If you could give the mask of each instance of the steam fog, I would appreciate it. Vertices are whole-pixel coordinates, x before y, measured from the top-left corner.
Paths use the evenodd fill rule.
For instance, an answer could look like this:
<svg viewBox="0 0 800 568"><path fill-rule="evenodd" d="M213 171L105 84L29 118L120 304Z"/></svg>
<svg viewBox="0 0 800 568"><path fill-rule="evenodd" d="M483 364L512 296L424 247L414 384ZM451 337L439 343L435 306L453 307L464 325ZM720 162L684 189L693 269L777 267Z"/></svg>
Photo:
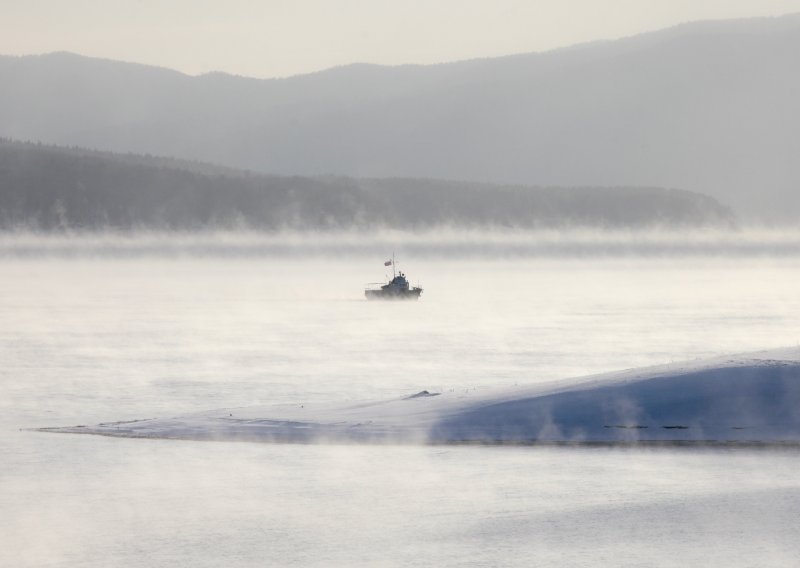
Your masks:
<svg viewBox="0 0 800 568"><path fill-rule="evenodd" d="M473 228L453 226L413 231L383 228L317 231L304 230L264 231L222 229L201 231L86 231L46 232L23 230L0 233L0 258L174 258L329 259L357 259L366 263L381 258L391 250L406 258L431 260L450 257L462 259L527 259L646 258L793 258L800 255L800 231L794 229L757 227L720 229L702 228L679 230L673 227L645 229L598 229L582 227L547 229Z"/></svg>
<svg viewBox="0 0 800 568"><path fill-rule="evenodd" d="M800 559L799 423L792 400L800 400L800 226L799 15L686 23L664 30L550 51L427 65L378 66L357 63L306 75L267 80L216 73L193 77L174 70L63 52L28 54L46 21L72 38L93 19L70 4L68 17L17 9L18 30L0 38L0 97L0 512L0 565L5 566L598 566L788 566ZM724 440L747 443L711 446L702 427L690 446L510 447L501 436L447 438L454 428L472 434L479 411L448 423L437 409L442 438L396 438L369 446L329 436L321 443L236 443L204 431L186 415L217 416L229 425L269 404L291 412L337 403L389 413L363 401L474 400L503 389L542 389L552 381L622 370L618 398L591 399L595 415L622 400L619 423L594 422L597 429L623 429L637 444L637 386L625 369L711 357L735 363L735 354L783 347L795 358L762 359L769 373L740 373L740 383L762 388L757 398L744 388L731 395L728 371L715 368L715 388L686 405L683 394L701 383L688 373L677 383L662 375L655 398L702 415L735 408ZM678 14L765 15L787 3L738 1L721 8L638 6L660 23ZM315 25L276 26L319 60L292 63L305 70L347 52L308 47L316 25L342 35L332 19L286 11ZM365 301L365 286L387 283L399 269L423 292L418 302ZM148 33L131 34L164 56L177 43L160 4L165 44L153 43L147 5L130 3ZM180 33L226 58L234 47L199 39L194 24L212 12L194 2ZM751 440L756 415L792 425L792 439ZM154 417L185 428L185 440L164 428L159 439L112 438L146 430ZM353 11L386 25L390 11L353 4L336 16L361 26ZM236 28L237 42L274 41L255 18ZM605 3L591 3L603 18L564 8L575 21L612 20ZM497 406L525 427L534 422L527 406ZM448 34L435 33L437 45L455 47L457 21L447 16ZM620 33L647 27L628 5ZM591 414L580 396L561 406L579 418ZM652 427L670 444L684 424ZM106 51L126 41L104 28ZM552 426L546 403L537 417L542 431ZM312 423L289 417L281 423L300 429ZM576 420L569 442L586 432ZM402 33L402 54L416 42ZM141 426L116 433L122 420ZM419 2L401 8L419 16ZM502 434L507 423L485 421Z"/></svg>

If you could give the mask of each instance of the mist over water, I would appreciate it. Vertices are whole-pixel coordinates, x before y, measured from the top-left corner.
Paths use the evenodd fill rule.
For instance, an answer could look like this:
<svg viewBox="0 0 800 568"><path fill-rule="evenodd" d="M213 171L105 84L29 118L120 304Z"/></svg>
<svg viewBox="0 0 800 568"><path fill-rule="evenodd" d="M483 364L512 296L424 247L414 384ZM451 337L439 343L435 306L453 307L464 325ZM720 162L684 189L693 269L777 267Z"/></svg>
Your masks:
<svg viewBox="0 0 800 568"><path fill-rule="evenodd" d="M604 450L523 448L306 446L142 440L34 433L18 429L166 416L220 407L384 399L426 390L488 389L684 359L799 344L800 260L796 236L774 233L679 235L468 233L453 231L435 235L382 233L371 239L359 234L313 237L280 234L150 235L4 235L0 240L0 437L5 458L0 466L0 507L11 522L0 538L0 563L16 566L492 565L613 565L791 565L800 554L796 514L800 504L797 451ZM420 302L365 302L362 287L387 276L383 261L394 250L410 281L425 288Z"/></svg>
<svg viewBox="0 0 800 568"><path fill-rule="evenodd" d="M553 50L429 65L353 65L269 81L216 73L193 77L161 68L60 52L0 59L0 567L516 566L800 566L800 448L780 445L795 415L797 350L771 351L747 361L724 355L800 345L800 217L798 116L800 16L688 23L652 33L628 6L614 11L639 35ZM261 3L270 22L239 9L235 43L264 59L256 42L281 40L263 27L273 24L302 49L272 49L287 62L294 52L346 55L345 44L374 44L388 8L334 9L339 20L366 32L346 35L332 17L293 20L271 3ZM237 45L217 49L227 16L211 17L196 1L175 29L161 4L157 26L138 1L117 14L129 33L96 24L92 53L109 55L128 42L132 61L158 61L135 55L136 46L201 45L230 56ZM392 24L415 22L415 35L394 34L407 62L424 42L418 21L449 31L430 36L442 47L462 35L480 52L475 33L462 33L469 18L509 39L500 12L524 26L524 11L499 10L485 1L448 13L406 4ZM540 440L560 424L566 439L644 440L644 427L670 437L680 428L696 440L770 439L776 446L542 447L424 445L421 440ZM719 368L675 364L675 375L632 384L625 371L594 387L518 402L552 380L721 355ZM67 50L100 9L73 2L45 35L46 14L21 20L5 41L16 54L30 38L50 37ZM397 269L425 291L418 302L366 302L364 287L388 281ZM255 429L324 444L222 442L226 430L243 438ZM419 444L333 444L344 430L355 440L419 440ZM67 434L70 426L80 432L162 435L160 440ZM341 37L324 49L307 49L322 37L313 22ZM562 28L539 2L537 19L558 32ZM572 6L568 18L584 25L592 12ZM519 394L489 406L493 389ZM315 413L329 419L319 431L305 418ZM119 422L161 417L135 428ZM586 424L612 433L591 438ZM394 428L409 438L379 437ZM352 414L323 410L340 403ZM277 414L259 422L264 405ZM188 441L197 432L214 442Z"/></svg>
<svg viewBox="0 0 800 568"><path fill-rule="evenodd" d="M568 226L558 229L470 228L455 225L436 229L400 230L396 229L307 231L260 231L223 229L199 231L160 231L146 230L37 232L25 230L0 232L0 258L83 257L210 257L235 258L382 257L392 250L409 258L559 258L604 256L609 257L696 257L714 256L733 257L800 257L800 229L751 226L735 229L704 228L598 229Z"/></svg>

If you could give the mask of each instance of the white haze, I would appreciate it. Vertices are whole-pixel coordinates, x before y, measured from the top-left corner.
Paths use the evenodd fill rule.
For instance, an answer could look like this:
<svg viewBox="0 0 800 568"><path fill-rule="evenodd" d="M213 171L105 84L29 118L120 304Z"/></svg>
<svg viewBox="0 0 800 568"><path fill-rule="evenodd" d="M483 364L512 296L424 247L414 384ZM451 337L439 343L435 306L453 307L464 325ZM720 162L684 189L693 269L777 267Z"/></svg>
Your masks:
<svg viewBox="0 0 800 568"><path fill-rule="evenodd" d="M507 243L533 237L521 235L382 235L364 245L364 235L309 237L231 234L177 237L171 250L164 235L63 237L3 236L0 264L0 434L0 507L7 522L0 536L0 564L12 566L324 566L537 565L790 566L800 553L796 513L800 504L797 451L626 451L516 448L307 446L138 440L36 433L18 429L165 416L220 407L382 399L427 390L493 388L650 364L799 344L800 254L651 255L586 253L565 259L550 255L512 253ZM426 289L416 303L374 303L363 300L362 285L385 277L384 259L394 247L409 278ZM449 242L494 243L487 253L461 255Z"/></svg>
<svg viewBox="0 0 800 568"><path fill-rule="evenodd" d="M452 227L411 231L400 230L262 231L221 229L196 232L139 230L127 231L84 231L38 232L23 229L0 233L0 258L85 257L133 258L140 257L298 258L321 257L336 258L347 257L380 258L393 251L402 257L425 258L451 257L484 259L518 258L651 257L719 256L724 257L800 257L800 229L754 227L739 229L633 229L629 230L574 228L529 230L500 228L493 230Z"/></svg>

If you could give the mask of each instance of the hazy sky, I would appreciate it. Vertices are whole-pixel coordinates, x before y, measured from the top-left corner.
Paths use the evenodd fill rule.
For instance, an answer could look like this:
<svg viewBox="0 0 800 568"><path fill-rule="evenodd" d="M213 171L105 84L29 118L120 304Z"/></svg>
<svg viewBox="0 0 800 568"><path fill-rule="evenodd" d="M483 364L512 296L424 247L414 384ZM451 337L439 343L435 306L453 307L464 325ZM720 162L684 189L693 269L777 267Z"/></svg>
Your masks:
<svg viewBox="0 0 800 568"><path fill-rule="evenodd" d="M591 40L615 38L698 19L768 16L800 11L800 0L289 0L0 0L0 54L26 54L65 50L89 55L165 66L193 74L216 70L258 77L287 76L354 62L369 62L385 64L430 63L544 50Z"/></svg>

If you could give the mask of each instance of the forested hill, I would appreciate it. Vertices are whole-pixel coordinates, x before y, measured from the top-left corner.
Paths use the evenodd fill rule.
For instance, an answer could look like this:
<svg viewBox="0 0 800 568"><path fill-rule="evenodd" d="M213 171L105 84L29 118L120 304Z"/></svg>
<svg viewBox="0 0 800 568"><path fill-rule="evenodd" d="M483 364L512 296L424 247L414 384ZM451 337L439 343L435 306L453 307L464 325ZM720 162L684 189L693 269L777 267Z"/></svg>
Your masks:
<svg viewBox="0 0 800 568"><path fill-rule="evenodd" d="M571 226L621 228L664 226L694 227L727 225L734 222L730 210L708 196L681 190L646 187L539 187L509 186L426 179L363 179L343 177L289 177L257 174L199 163L145 156L115 154L0 140L0 228L7 229L26 228L43 230L129 228L178 229L233 228L266 229L331 229L361 227L430 228L441 226L543 228Z"/></svg>

